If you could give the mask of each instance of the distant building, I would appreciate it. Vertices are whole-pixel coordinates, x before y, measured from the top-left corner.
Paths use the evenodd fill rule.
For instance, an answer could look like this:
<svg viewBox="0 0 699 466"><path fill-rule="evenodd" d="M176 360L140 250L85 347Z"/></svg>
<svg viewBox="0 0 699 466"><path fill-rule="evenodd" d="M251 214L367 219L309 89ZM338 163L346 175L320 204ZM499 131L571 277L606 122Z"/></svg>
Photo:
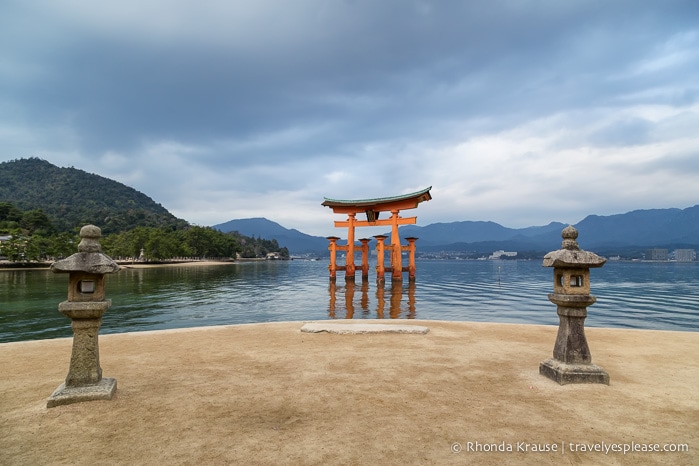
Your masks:
<svg viewBox="0 0 699 466"><path fill-rule="evenodd" d="M647 249L645 255L645 259L651 261L668 261L668 249L655 248L653 249Z"/></svg>
<svg viewBox="0 0 699 466"><path fill-rule="evenodd" d="M696 260L696 251L693 249L676 249L674 252L675 260L678 262L691 262Z"/></svg>
<svg viewBox="0 0 699 466"><path fill-rule="evenodd" d="M507 252L503 250L499 250L494 252L492 252L494 253L487 258L491 260L499 259L504 256L505 257L515 257L517 256L517 252Z"/></svg>

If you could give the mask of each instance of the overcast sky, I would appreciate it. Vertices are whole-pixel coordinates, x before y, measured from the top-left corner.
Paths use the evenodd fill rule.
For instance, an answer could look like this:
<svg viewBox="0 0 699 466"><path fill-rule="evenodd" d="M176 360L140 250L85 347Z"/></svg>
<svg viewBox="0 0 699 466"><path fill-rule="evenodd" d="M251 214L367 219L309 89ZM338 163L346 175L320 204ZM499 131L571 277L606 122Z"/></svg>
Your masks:
<svg viewBox="0 0 699 466"><path fill-rule="evenodd" d="M148 195L178 217L204 227L239 218L263 217L306 233L324 236L341 233L333 228L333 220L344 220L322 205L324 198L357 199L399 195L432 186L432 200L401 216L418 215L418 225L466 220L491 220L512 228L560 222L577 223L589 214L607 215L648 208L689 207L699 203L699 1L531 0L435 1L425 0L123 0L112 2L85 0L4 0L0 6L0 161L37 156L63 168L71 166L122 182Z"/></svg>

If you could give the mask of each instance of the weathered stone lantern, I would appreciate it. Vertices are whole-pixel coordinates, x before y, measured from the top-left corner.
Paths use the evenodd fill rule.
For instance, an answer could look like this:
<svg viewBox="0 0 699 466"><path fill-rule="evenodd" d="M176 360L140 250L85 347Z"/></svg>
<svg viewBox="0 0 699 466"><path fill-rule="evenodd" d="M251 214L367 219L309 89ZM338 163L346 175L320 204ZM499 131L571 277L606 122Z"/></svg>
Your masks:
<svg viewBox="0 0 699 466"><path fill-rule="evenodd" d="M602 267L607 260L593 253L581 250L577 242L578 232L574 227L568 226L562 230L562 249L548 253L543 260L543 267L554 267L554 292L548 295L550 301L556 305L560 323L552 357L540 363L539 373L561 384L582 383L596 383L609 384L609 375L601 367L591 364L591 356L584 330L584 321L587 316L587 306L596 302L596 297L590 294L590 268Z"/></svg>
<svg viewBox="0 0 699 466"><path fill-rule="evenodd" d="M105 300L105 274L119 271L119 266L111 258L102 253L99 241L101 230L93 225L85 225L80 231L81 240L78 246L78 252L65 259L55 262L51 267L52 271L58 273L69 273L68 299L58 305L59 312L72 319L72 326L74 334L69 372L64 383L60 385L48 399L47 407L51 407L85 401L111 399L116 391L117 384L114 378L103 378L99 360L98 334L104 312L111 306L111 300Z"/></svg>

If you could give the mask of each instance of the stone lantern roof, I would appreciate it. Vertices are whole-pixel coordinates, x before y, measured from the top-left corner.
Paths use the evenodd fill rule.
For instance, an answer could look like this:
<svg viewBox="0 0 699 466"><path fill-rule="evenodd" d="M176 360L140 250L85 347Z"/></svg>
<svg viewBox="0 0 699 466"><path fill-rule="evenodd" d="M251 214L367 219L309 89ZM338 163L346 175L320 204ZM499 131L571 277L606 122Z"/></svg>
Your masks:
<svg viewBox="0 0 699 466"><path fill-rule="evenodd" d="M578 236L578 231L570 225L562 230L562 248L558 250L550 252L545 255L542 266L547 267L581 267L592 268L601 267L605 264L606 259L592 252L581 250L576 240Z"/></svg>
<svg viewBox="0 0 699 466"><path fill-rule="evenodd" d="M99 242L101 235L101 231L99 227L92 225L86 225L81 228L80 233L81 240L78 246L78 252L65 259L57 261L51 265L51 270L56 273L75 272L81 272L93 274L103 274L116 272L120 269L119 265L108 256L102 253L101 246Z"/></svg>

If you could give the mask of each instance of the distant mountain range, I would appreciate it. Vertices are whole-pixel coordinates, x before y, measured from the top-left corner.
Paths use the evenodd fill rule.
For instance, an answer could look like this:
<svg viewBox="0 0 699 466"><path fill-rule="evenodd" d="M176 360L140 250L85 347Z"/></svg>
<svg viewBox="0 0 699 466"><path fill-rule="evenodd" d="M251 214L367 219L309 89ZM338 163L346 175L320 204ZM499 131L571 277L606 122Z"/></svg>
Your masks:
<svg viewBox="0 0 699 466"><path fill-rule="evenodd" d="M288 229L276 223L265 218L250 218L246 219L233 220L220 224L211 227L225 233L236 231L243 235L254 238L259 237L267 239L275 239L283 247L287 247L291 254L317 254L327 250L328 242L327 238L305 234L295 229Z"/></svg>
<svg viewBox="0 0 699 466"><path fill-rule="evenodd" d="M665 248L670 249L685 248L694 249L699 248L699 205L684 209L664 209L638 210L622 214L607 216L590 215L574 226L580 232L579 241L581 248L606 255L634 256L649 248ZM402 238L410 236L418 237L418 252L431 253L442 251L471 252L475 254L483 254L501 250L536 253L544 253L561 247L561 230L568 225L558 222L553 222L545 226L536 226L518 229L507 228L490 221L460 221L448 223L437 223L424 226L407 225L398 229ZM312 254L327 255L328 240L322 237L308 235L293 229L288 229L263 217L229 221L212 227L224 232L237 231L246 236L276 239L280 245L287 247L292 254Z"/></svg>

